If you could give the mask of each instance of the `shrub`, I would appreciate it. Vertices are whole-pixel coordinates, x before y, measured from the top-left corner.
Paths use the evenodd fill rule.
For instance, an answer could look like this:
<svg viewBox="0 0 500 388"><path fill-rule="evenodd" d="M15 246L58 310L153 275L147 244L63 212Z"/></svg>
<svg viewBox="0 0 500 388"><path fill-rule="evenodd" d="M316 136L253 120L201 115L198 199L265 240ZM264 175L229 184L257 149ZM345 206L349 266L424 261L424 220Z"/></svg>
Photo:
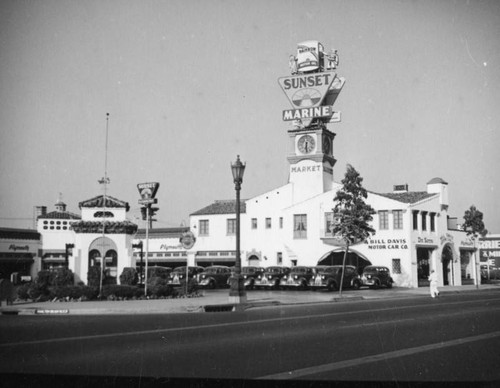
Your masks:
<svg viewBox="0 0 500 388"><path fill-rule="evenodd" d="M179 294L182 295L196 294L198 291L198 283L195 278L190 278L188 282L187 289L187 293L186 290L186 281L185 279L181 279L180 283Z"/></svg>
<svg viewBox="0 0 500 388"><path fill-rule="evenodd" d="M51 286L69 286L74 284L74 275L72 271L67 268L62 267L64 268L57 268L56 270L52 271L51 272L49 281Z"/></svg>
<svg viewBox="0 0 500 388"><path fill-rule="evenodd" d="M51 284L50 282L51 282L52 275L51 271L45 270L41 270L43 271L39 271L37 277L35 278L35 282L40 288L44 289L48 288Z"/></svg>
<svg viewBox="0 0 500 388"><path fill-rule="evenodd" d="M91 287L83 285L72 285L68 286L57 286L49 288L50 292L50 300L55 298L59 299L63 299L67 298L76 299L89 300L96 299L98 294L98 288Z"/></svg>
<svg viewBox="0 0 500 388"><path fill-rule="evenodd" d="M17 292L18 298L22 300L26 300L30 298L28 292L33 283L29 282L31 283L25 283L18 287Z"/></svg>
<svg viewBox="0 0 500 388"><path fill-rule="evenodd" d="M93 266L89 268L89 270L87 276L88 285L92 287L99 287L100 285L101 274L101 270L100 266Z"/></svg>
<svg viewBox="0 0 500 388"><path fill-rule="evenodd" d="M154 266L156 267L152 267L148 268L148 286L151 280L155 278L168 279L168 275L170 274L171 270L170 268L162 267Z"/></svg>
<svg viewBox="0 0 500 388"><path fill-rule="evenodd" d="M148 295L150 295L154 297L174 297L178 296L178 293L172 286L163 284L158 284L147 288L149 289L148 290Z"/></svg>
<svg viewBox="0 0 500 388"><path fill-rule="evenodd" d="M106 285L102 290L102 295L104 298L108 298L112 297L121 298L127 299L136 296L137 287L128 285Z"/></svg>
<svg viewBox="0 0 500 388"><path fill-rule="evenodd" d="M34 300L43 301L48 300L50 295L48 288L43 283L41 284L34 282L36 283L32 283L27 292L30 299Z"/></svg>
<svg viewBox="0 0 500 388"><path fill-rule="evenodd" d="M123 271L119 278L120 278L120 284L125 285L136 285L138 282L138 274L135 268L130 267L126 267Z"/></svg>

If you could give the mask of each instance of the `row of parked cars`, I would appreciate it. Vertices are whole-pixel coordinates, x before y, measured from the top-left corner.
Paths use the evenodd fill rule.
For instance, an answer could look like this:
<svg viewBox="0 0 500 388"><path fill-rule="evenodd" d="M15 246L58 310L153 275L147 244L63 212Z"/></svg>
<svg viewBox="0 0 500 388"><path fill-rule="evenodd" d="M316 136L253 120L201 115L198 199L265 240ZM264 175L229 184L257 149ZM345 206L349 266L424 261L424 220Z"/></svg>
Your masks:
<svg viewBox="0 0 500 388"><path fill-rule="evenodd" d="M253 266L242 267L241 272L244 279L244 284L247 289L327 289L331 291L338 290L342 281L342 289L348 288L357 289L363 286L378 288L382 286L389 288L394 284L389 269L383 266L368 266L364 268L361 277L354 266L345 266L344 276L342 276L343 269L341 265L317 266L312 267L304 266L287 267L279 266L271 266L266 268ZM199 267L184 267L176 267L170 274L167 282L173 286L180 285L184 278L195 278L201 288L211 289L229 287L229 279L234 271L234 267L221 266Z"/></svg>

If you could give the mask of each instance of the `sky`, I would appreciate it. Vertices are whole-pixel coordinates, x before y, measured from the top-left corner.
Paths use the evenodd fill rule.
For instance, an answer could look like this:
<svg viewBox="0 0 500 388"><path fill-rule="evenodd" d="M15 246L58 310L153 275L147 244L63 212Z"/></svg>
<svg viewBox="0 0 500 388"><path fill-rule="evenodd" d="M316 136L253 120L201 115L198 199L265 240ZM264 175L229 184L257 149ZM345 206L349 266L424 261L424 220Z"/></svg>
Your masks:
<svg viewBox="0 0 500 388"><path fill-rule="evenodd" d="M291 106L276 80L289 74L288 57L296 52L297 42L319 40L327 50L338 49L340 61L337 74L347 80L334 108L342 114L342 122L328 125L334 133L334 179L340 182L349 163L362 175L364 187L373 192L390 193L394 185L408 184L411 191L426 191L426 183L436 176L448 182L450 206L449 215L462 221L464 212L473 204L483 213L487 230L500 234L500 173L500 108L500 1L292 0L171 0L155 1L67 0L0 0L0 226L33 228L33 207L45 205L50 212L60 197L71 212L80 214L78 203L104 193L99 181L106 173L110 180L106 193L130 204L129 219L141 225L137 183L159 182L157 227L174 227L188 224L190 214L216 201L236 198L230 167L238 155L247 164L240 197L251 198L288 183L288 122L282 121L281 112Z"/></svg>

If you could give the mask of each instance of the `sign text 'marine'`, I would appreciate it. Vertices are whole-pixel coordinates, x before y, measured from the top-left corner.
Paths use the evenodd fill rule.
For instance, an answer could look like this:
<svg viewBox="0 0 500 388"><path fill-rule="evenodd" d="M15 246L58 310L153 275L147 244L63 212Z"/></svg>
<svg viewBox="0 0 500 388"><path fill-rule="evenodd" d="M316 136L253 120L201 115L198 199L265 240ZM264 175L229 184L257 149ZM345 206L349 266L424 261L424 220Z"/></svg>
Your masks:
<svg viewBox="0 0 500 388"><path fill-rule="evenodd" d="M332 72L324 72L326 73L315 74L315 75L288 77L281 79L283 90L300 89L310 87L325 86L329 86L332 82L336 74Z"/></svg>

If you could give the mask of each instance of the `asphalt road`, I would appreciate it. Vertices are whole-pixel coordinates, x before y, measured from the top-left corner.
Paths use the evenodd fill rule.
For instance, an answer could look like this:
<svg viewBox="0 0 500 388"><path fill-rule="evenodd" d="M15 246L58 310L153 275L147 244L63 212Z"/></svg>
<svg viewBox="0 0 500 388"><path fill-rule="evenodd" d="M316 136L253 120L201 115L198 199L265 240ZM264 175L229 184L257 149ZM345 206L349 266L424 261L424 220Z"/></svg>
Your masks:
<svg viewBox="0 0 500 388"><path fill-rule="evenodd" d="M0 316L0 373L28 378L35 375L64 376L105 376L113 378L125 376L184 379L233 379L240 381L255 379L286 381L351 381L422 382L427 381L500 382L500 295L497 291L479 293L448 295L435 300L423 297L295 306L273 306L240 312L158 315L90 316Z"/></svg>

